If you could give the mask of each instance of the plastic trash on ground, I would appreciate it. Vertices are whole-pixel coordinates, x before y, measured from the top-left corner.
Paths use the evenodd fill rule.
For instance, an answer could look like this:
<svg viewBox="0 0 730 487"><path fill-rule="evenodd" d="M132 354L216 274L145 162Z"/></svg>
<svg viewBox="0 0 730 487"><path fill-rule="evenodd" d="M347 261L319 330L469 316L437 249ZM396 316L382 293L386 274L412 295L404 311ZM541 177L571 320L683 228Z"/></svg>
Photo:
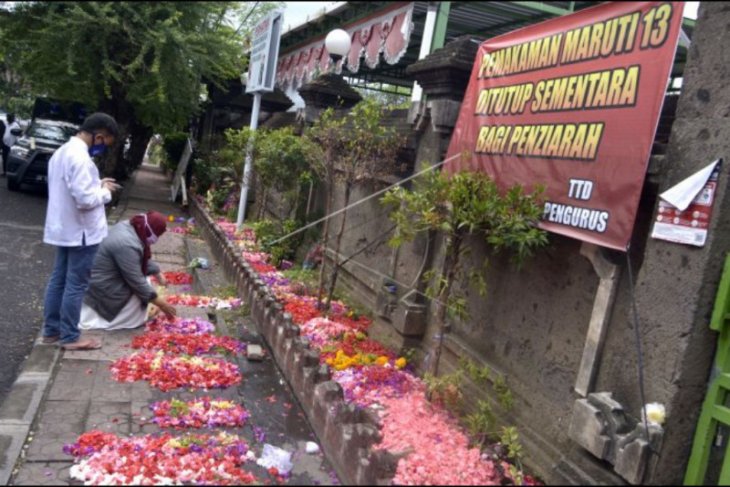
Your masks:
<svg viewBox="0 0 730 487"><path fill-rule="evenodd" d="M264 444L263 451L260 457L256 462L258 465L268 469L272 467L276 468L280 474L284 474L285 475L289 473L293 467L291 460L292 453L267 443L268 444Z"/></svg>
<svg viewBox="0 0 730 487"><path fill-rule="evenodd" d="M194 257L191 261L188 266L190 268L195 268L208 269L209 265L207 259L199 257Z"/></svg>

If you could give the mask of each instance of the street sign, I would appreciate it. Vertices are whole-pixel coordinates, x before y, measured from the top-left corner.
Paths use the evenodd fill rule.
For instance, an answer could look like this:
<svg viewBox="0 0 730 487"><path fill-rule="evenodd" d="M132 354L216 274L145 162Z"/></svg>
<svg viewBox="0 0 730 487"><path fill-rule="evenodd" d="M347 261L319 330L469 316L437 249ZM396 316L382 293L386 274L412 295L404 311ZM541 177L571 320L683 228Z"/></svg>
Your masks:
<svg viewBox="0 0 730 487"><path fill-rule="evenodd" d="M283 11L274 11L259 22L253 29L248 77L246 84L246 93L272 92L274 88L277 63L283 19Z"/></svg>
<svg viewBox="0 0 730 487"><path fill-rule="evenodd" d="M283 11L274 11L256 25L253 32L251 56L248 77L246 84L246 93L253 93L253 104L250 121L250 128L254 133L247 146L237 221L237 230L241 229L246 209L247 198L253 167L252 162L253 138L258 125L258 121L261 104L262 92L272 92L274 88L278 55L283 19Z"/></svg>

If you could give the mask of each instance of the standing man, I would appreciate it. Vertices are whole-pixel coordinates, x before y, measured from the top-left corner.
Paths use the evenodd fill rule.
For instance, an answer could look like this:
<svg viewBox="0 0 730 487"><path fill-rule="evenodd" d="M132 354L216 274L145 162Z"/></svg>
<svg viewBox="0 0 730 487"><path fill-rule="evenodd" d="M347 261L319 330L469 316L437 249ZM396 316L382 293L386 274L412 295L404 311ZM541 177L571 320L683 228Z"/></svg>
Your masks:
<svg viewBox="0 0 730 487"><path fill-rule="evenodd" d="M0 155L2 155L3 161L3 171L1 175L0 173L0 176L6 176L5 171L6 165L5 146L3 142L2 143L2 138L5 134L6 126L5 122L1 119L0 120L0 134L3 134L0 138Z"/></svg>
<svg viewBox="0 0 730 487"><path fill-rule="evenodd" d="M20 129L20 126L16 120L13 113L7 113L7 123L2 140L2 147L3 169L2 175L5 176L6 174L7 161L10 149L17 141L18 136L11 134L12 130Z"/></svg>
<svg viewBox="0 0 730 487"><path fill-rule="evenodd" d="M65 350L88 350L100 348L101 344L97 340L81 339L79 329L80 313L84 294L88 287L94 257L101 241L106 237L108 230L104 205L111 201L112 193L121 187L108 177L100 181L98 169L91 158L102 153L113 144L118 134L118 125L112 117L104 113L94 113L85 119L78 134L74 136L54 153L48 164L48 203L43 242L57 247L54 268L47 287L44 306L43 344L59 342Z"/></svg>

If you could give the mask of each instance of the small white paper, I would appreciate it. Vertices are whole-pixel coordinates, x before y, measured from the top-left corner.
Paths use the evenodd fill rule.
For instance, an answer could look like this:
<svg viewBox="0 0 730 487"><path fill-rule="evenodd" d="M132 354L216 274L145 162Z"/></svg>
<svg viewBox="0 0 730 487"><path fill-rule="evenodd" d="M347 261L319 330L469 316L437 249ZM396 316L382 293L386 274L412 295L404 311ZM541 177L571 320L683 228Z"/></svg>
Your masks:
<svg viewBox="0 0 730 487"><path fill-rule="evenodd" d="M717 159L709 165L660 194L660 198L681 211L684 211L696 197L706 184L713 171L721 159Z"/></svg>
<svg viewBox="0 0 730 487"><path fill-rule="evenodd" d="M292 453L269 444L264 444L263 451L261 457L257 460L257 464L267 469L273 467L277 469L280 474L286 475L293 467L291 460Z"/></svg>
<svg viewBox="0 0 730 487"><path fill-rule="evenodd" d="M314 442L308 441L305 448L306 453L311 454L319 453L320 449L318 445L318 444Z"/></svg>

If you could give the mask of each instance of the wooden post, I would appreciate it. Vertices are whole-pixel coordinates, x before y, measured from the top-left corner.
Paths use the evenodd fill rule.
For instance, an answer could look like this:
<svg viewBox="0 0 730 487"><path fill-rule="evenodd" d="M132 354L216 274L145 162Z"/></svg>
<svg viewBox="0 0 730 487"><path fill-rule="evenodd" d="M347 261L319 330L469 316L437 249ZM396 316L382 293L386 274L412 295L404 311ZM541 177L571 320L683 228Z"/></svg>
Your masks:
<svg viewBox="0 0 730 487"><path fill-rule="evenodd" d="M607 329L616 295L620 273L620 266L611 263L601 255L599 247L593 244L583 243L581 247L581 254L590 260L600 280L599 286L594 301L594 305L591 316L578 375L574 389L581 396L586 397L593 388Z"/></svg>

